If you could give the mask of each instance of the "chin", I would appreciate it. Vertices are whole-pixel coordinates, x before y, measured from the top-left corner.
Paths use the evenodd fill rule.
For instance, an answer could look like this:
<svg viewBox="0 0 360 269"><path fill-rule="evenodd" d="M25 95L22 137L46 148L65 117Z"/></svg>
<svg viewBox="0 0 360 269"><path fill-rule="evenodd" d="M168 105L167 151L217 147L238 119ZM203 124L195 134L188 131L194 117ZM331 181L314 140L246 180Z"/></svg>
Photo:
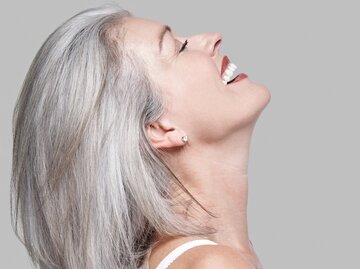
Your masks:
<svg viewBox="0 0 360 269"><path fill-rule="evenodd" d="M251 89L250 89L253 94L253 98L251 102L251 107L248 114L249 118L249 122L251 122L255 123L262 112L266 107L269 103L271 99L271 94L267 86L266 86L262 84L257 84L253 83L251 86Z"/></svg>
<svg viewBox="0 0 360 269"><path fill-rule="evenodd" d="M260 100L258 101L262 104L260 104L263 108L261 109L263 109L267 106L271 99L271 94L267 86L260 84L256 84L257 89L258 87L259 95L260 95L259 98Z"/></svg>
<svg viewBox="0 0 360 269"><path fill-rule="evenodd" d="M269 90L267 86L263 84L253 82L248 78L244 79L244 80L237 83L232 84L228 85L229 89L238 94L243 98L250 98L248 99L251 104L250 106L255 106L258 110L262 111L267 105L270 101L271 99L271 95Z"/></svg>

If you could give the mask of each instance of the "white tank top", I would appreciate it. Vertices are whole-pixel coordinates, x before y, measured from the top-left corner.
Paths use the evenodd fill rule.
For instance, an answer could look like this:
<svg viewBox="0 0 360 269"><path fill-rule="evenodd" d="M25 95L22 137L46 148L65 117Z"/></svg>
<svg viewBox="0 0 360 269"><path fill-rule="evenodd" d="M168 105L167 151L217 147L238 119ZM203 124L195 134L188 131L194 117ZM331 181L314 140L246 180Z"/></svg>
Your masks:
<svg viewBox="0 0 360 269"><path fill-rule="evenodd" d="M169 253L160 263L156 268L157 269L167 269L170 264L178 257L187 250L197 246L204 245L216 245L217 243L207 239L197 239L199 240L195 240L188 242L187 242L179 246Z"/></svg>

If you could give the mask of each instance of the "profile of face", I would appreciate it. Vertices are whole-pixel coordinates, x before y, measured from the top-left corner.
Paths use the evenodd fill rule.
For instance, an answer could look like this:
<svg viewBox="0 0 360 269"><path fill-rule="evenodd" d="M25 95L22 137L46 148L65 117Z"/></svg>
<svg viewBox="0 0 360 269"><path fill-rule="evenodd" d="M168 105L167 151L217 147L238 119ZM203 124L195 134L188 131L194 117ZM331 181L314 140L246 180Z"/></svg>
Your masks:
<svg viewBox="0 0 360 269"><path fill-rule="evenodd" d="M158 121L152 125L149 131L154 146L158 148L170 148L181 142L179 138L186 133L193 143L207 144L226 139L247 128L254 125L258 117L270 100L270 94L266 86L252 82L250 77L228 84L224 84L221 73L224 56L219 53L222 37L220 33L213 32L187 36L178 36L173 29L167 29L161 41L161 33L167 28L163 23L143 18L129 17L125 24L126 32L125 41L130 49L146 62L150 77L160 87L161 93L166 102L166 111ZM186 48L182 47L187 39ZM240 71L236 70L234 76Z"/></svg>

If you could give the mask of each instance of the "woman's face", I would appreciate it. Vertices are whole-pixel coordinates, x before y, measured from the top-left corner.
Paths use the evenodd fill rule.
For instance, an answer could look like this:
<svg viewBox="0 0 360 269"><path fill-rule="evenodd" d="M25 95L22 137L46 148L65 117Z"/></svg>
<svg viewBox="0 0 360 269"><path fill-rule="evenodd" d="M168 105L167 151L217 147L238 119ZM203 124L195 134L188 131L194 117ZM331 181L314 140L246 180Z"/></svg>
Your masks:
<svg viewBox="0 0 360 269"><path fill-rule="evenodd" d="M249 124L254 123L261 112L270 100L270 93L265 86L253 83L250 77L235 83L225 85L222 81L221 72L223 57L219 52L222 36L218 33L206 33L188 36L177 36L174 30L165 32L163 36L161 50L159 46L161 35L166 25L156 21L141 18L129 17L126 22L127 33L125 39L131 50L146 61L151 79L158 84L167 103L167 109L163 116L170 122L183 130L189 137L193 141L208 143L215 140L223 139L227 136L246 128ZM179 52L185 40L189 41L184 51ZM234 76L242 71L236 70Z"/></svg>

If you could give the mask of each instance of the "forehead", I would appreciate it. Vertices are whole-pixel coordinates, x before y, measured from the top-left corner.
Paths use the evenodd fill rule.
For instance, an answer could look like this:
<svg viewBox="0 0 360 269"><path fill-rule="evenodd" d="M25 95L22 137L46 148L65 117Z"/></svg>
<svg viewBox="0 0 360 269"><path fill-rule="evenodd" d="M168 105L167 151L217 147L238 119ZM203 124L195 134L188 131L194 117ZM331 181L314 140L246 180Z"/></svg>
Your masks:
<svg viewBox="0 0 360 269"><path fill-rule="evenodd" d="M159 42L160 34L163 29L165 25L158 21L149 19L134 17L127 17L124 24L125 32L124 40L125 39L126 46L133 51L138 55L143 57L145 60L150 61L154 58L159 59Z"/></svg>
<svg viewBox="0 0 360 269"><path fill-rule="evenodd" d="M127 17L124 24L125 32L124 40L127 48L133 51L138 55L146 59L152 58L156 53L156 46L157 38L158 34L161 29L162 25L161 23L153 20L141 18L133 17Z"/></svg>
<svg viewBox="0 0 360 269"><path fill-rule="evenodd" d="M148 19L133 17L128 17L126 20L125 24L126 32L126 38L128 41L132 41L141 42L147 40L155 41L159 32L160 32L162 27L163 27L163 24L157 21Z"/></svg>

